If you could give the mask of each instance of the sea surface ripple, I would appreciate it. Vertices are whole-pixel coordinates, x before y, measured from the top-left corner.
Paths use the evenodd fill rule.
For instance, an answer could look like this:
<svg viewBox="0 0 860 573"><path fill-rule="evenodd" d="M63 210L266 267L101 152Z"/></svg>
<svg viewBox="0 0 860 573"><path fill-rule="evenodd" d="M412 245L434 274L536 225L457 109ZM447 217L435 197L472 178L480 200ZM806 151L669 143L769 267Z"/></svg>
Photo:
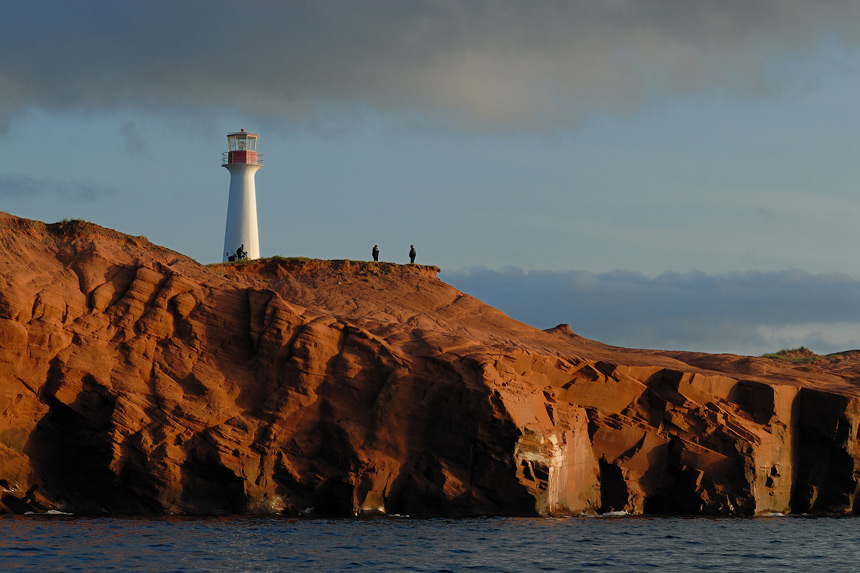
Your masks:
<svg viewBox="0 0 860 573"><path fill-rule="evenodd" d="M857 570L860 553L860 522L850 517L679 518L671 517L622 517L427 519L395 518L354 519L288 518L124 518L57 516L0 516L0 569L24 571L406 571L446 572L581 571L595 570L638 571L663 569L683 571Z"/></svg>

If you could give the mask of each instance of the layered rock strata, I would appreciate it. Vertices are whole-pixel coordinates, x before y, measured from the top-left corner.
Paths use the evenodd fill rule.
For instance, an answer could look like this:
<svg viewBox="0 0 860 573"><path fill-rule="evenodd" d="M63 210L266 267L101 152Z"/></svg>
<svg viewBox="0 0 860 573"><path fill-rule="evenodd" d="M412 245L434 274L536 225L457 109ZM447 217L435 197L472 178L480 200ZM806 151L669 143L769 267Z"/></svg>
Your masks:
<svg viewBox="0 0 860 573"><path fill-rule="evenodd" d="M435 267L282 258L208 266L138 238L78 221L48 225L0 213L0 246L6 255L0 267L0 512L63 510L78 513L271 513L455 515L554 515L607 512L737 515L803 512L854 512L857 505L860 358L853 351L801 366L766 358L623 349L584 339L563 325L544 333L517 321L438 280Z"/></svg>

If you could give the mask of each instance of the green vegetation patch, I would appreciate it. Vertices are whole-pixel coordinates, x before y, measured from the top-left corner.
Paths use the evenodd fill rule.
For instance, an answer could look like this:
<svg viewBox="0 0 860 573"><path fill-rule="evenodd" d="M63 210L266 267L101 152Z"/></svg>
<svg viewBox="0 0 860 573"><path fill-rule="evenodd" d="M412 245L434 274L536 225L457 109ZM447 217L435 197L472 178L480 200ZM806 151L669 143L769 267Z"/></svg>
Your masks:
<svg viewBox="0 0 860 573"><path fill-rule="evenodd" d="M324 260L305 257L287 257L277 255L269 257L251 260L232 261L224 263L218 262L204 265L208 267L229 266L239 266L266 271L281 268L296 272L315 272L327 269L363 276L372 275L376 276L389 274L398 269L410 269L440 273L439 267L434 265L402 264L390 262L383 262L341 259Z"/></svg>
<svg viewBox="0 0 860 573"><path fill-rule="evenodd" d="M764 358L769 358L797 364L807 364L829 360L828 356L822 356L815 353L804 346L792 349L783 349L777 352L764 354L761 356Z"/></svg>

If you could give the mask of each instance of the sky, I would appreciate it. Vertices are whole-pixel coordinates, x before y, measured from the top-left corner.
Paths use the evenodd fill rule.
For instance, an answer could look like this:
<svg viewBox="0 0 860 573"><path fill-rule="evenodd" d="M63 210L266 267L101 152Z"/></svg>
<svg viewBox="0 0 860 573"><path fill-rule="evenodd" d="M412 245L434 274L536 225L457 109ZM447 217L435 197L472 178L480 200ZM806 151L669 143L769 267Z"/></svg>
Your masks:
<svg viewBox="0 0 860 573"><path fill-rule="evenodd" d="M0 197L0 211L47 222L78 218L135 235L209 263L221 260L230 174L220 166L228 132L245 129L259 134L264 166L256 175L261 255L366 260L377 243L383 260L406 263L410 243L416 245L418 263L438 265L441 279L539 329L567 322L579 335L622 346L754 355L802 345L822 354L860 347L860 37L860 3L852 1L749 0L455 1L355 1L89 0L85 2L0 0Z"/></svg>

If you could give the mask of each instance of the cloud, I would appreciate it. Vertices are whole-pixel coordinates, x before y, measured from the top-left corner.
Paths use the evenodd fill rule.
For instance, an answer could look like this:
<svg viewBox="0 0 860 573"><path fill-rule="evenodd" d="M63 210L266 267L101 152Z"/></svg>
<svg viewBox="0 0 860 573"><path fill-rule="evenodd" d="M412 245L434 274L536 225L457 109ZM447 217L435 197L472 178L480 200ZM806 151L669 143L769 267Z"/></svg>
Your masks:
<svg viewBox="0 0 860 573"><path fill-rule="evenodd" d="M602 2L471 0L467 2L436 0L369 0L357 3L331 0L229 2L225 0L143 1L92 0L85 5L56 0L6 3L0 40L14 56L0 59L0 125L31 105L53 111L131 107L162 111L237 110L244 114L282 119L295 126L335 123L368 113L403 121L479 130L551 131L576 125L595 114L630 114L672 97L701 97L719 93L754 95L809 82L824 63L844 61L839 54L856 54L860 36L860 3L838 0L823 3L799 0L657 1L618 0Z"/></svg>
<svg viewBox="0 0 860 573"><path fill-rule="evenodd" d="M822 354L860 347L860 281L841 274L812 274L802 271L759 272L755 271L711 275L699 272L687 273L667 272L652 278L636 272L616 271L610 273L525 271L512 267L500 270L477 269L443 274L446 282L500 309L514 318L543 329L568 322L574 331L584 336L618 346L755 354L804 345Z"/></svg>
<svg viewBox="0 0 860 573"><path fill-rule="evenodd" d="M144 142L138 131L137 127L134 122L128 121L122 125L121 134L127 150L130 154L137 155L149 158L151 155L147 146Z"/></svg>
<svg viewBox="0 0 860 573"><path fill-rule="evenodd" d="M0 174L0 196L11 198L37 197L49 195L72 201L85 202L95 201L114 194L114 190L107 187L76 180L62 181L49 178L32 178L26 175Z"/></svg>

